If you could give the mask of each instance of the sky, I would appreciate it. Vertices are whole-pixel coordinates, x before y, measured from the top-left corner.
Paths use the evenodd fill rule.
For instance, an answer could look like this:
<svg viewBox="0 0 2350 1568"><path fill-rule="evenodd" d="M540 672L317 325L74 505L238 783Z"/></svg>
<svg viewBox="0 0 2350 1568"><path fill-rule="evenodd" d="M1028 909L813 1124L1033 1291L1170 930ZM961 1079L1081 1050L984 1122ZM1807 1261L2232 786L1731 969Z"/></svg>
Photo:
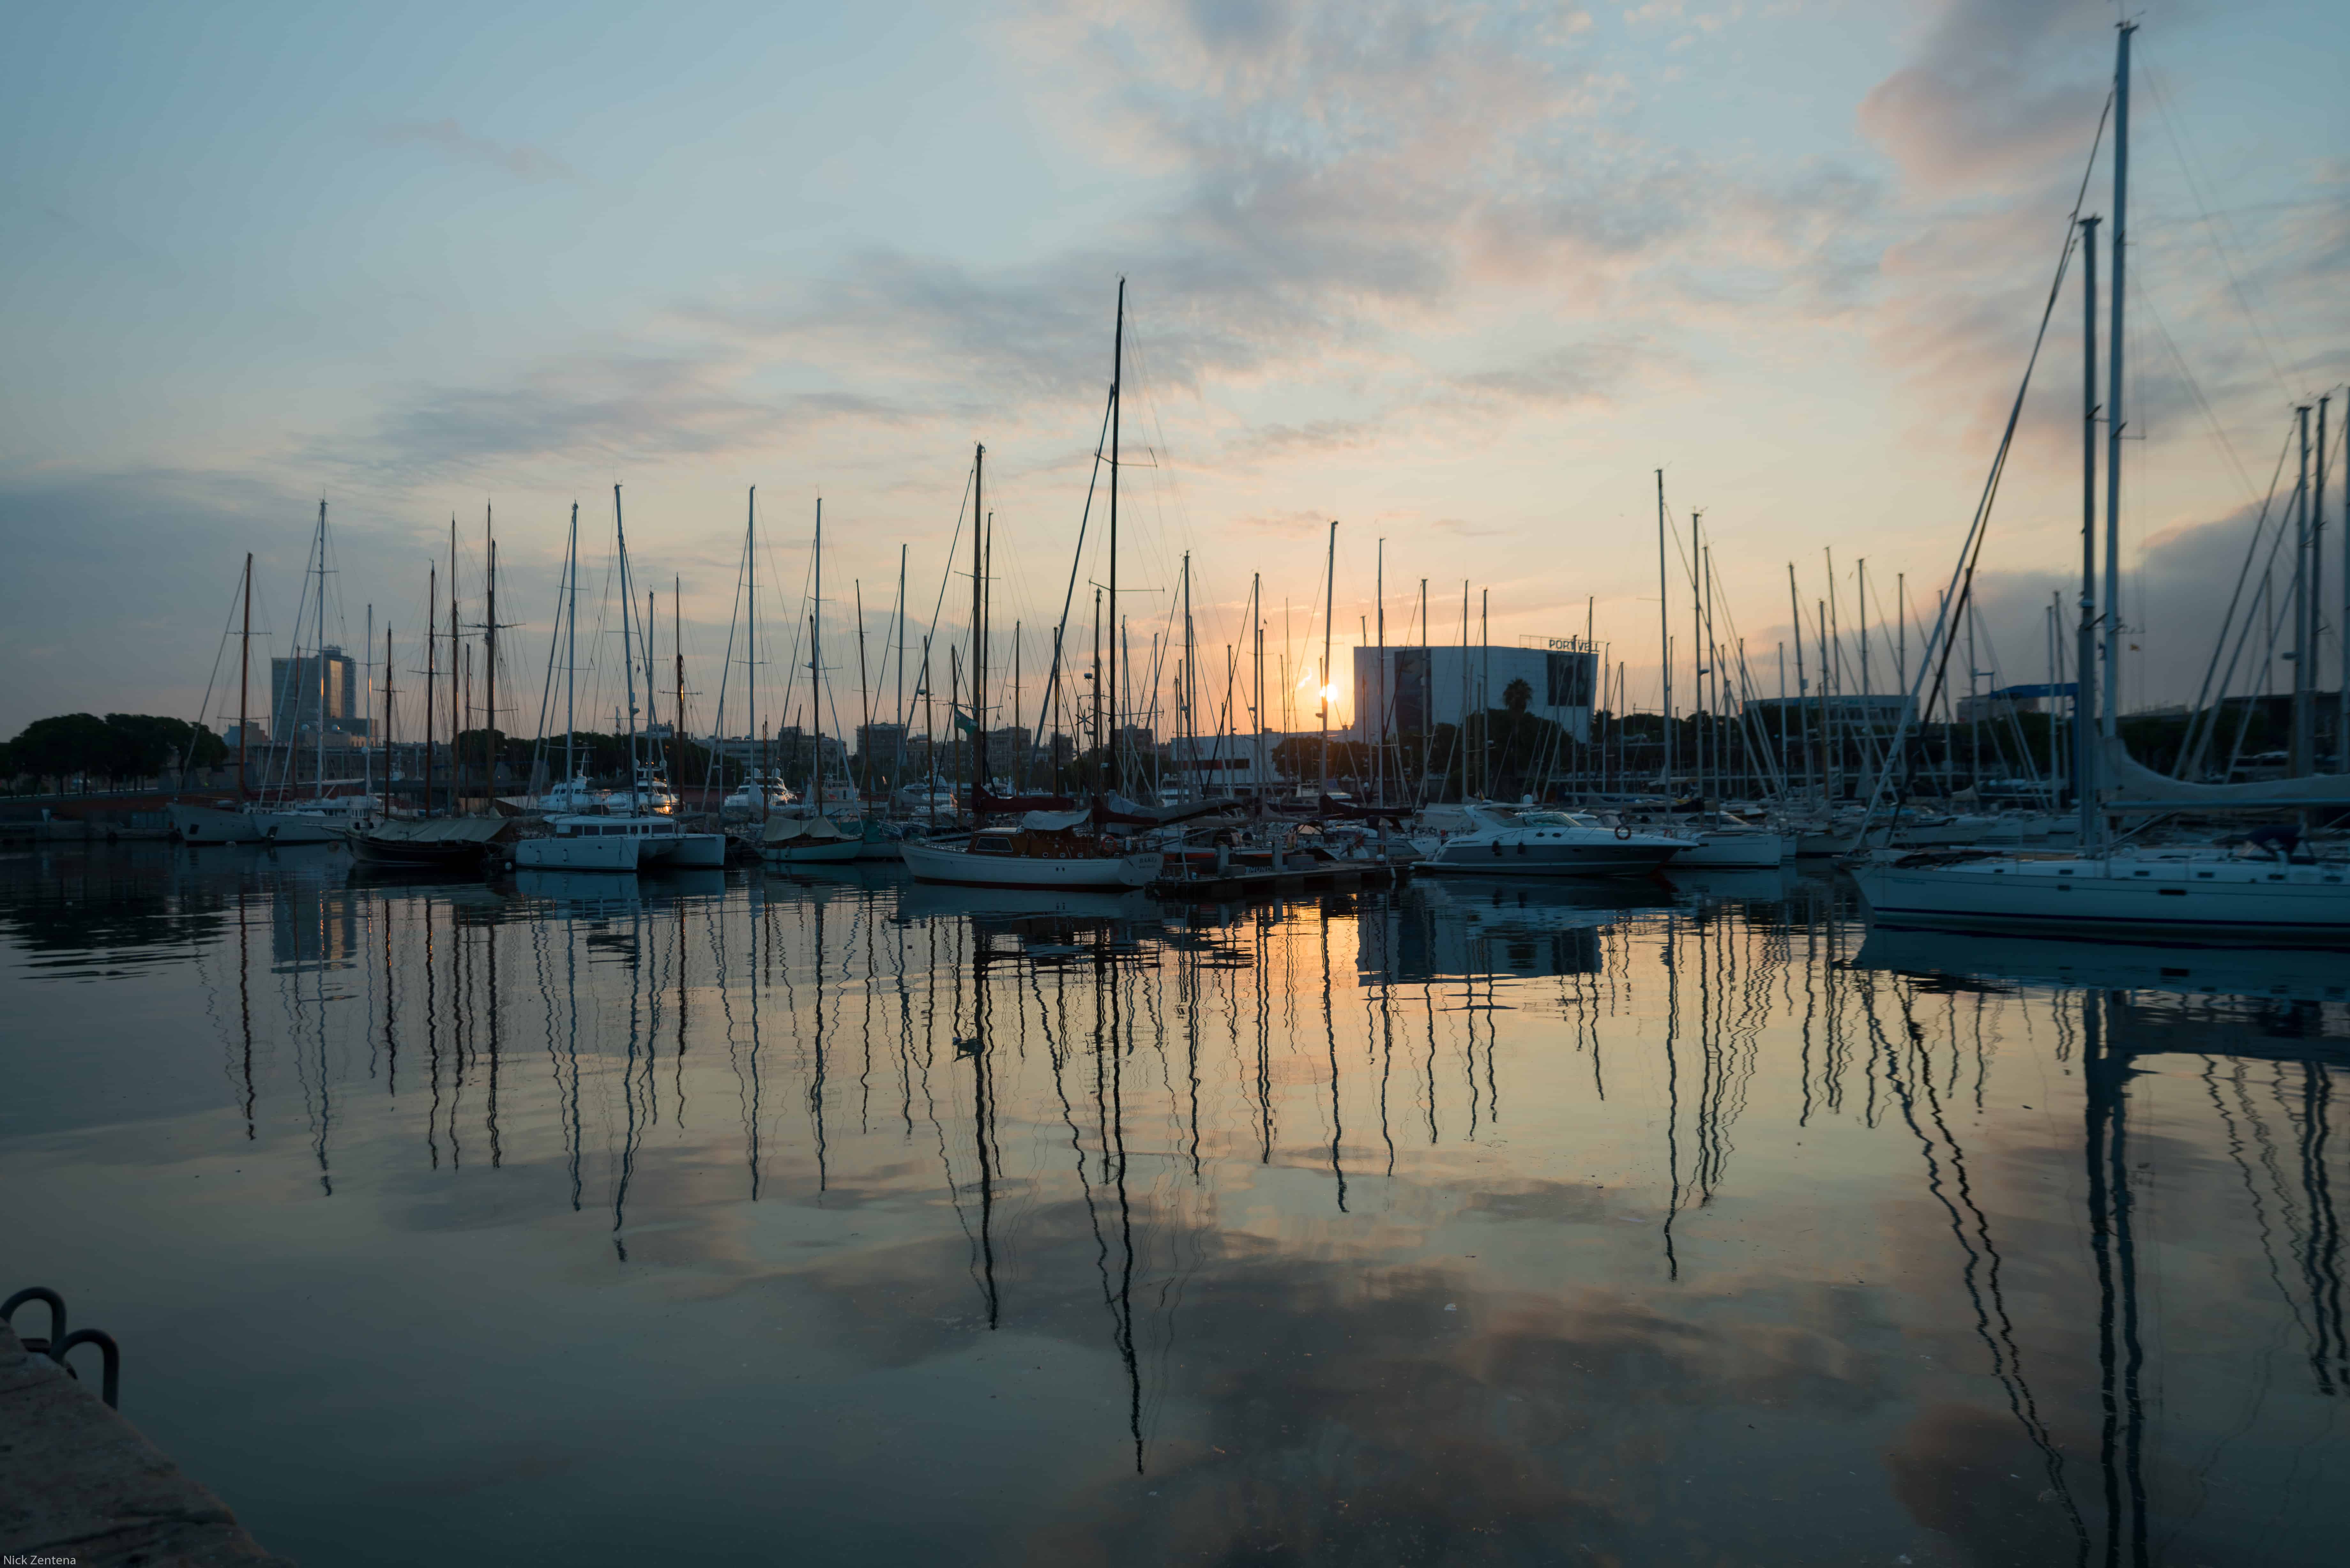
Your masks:
<svg viewBox="0 0 2350 1568"><path fill-rule="evenodd" d="M2117 11L2109 0L1651 0L1629 5L1185 0L1151 5L138 5L26 9L0 73L0 327L10 363L0 402L0 734L58 711L234 713L217 662L245 552L255 553L255 629L286 651L321 498L336 543L326 631L351 647L391 623L396 680L412 690L427 575L457 518L465 620L478 624L484 509L495 510L509 731L536 726L570 506L580 504L582 643L602 650L582 702L608 708L619 670L608 577L617 483L639 588L659 592L663 683L681 620L695 726L748 727L737 595L749 487L759 487L763 722L785 723L817 497L824 499L826 663L837 711L854 708L858 602L877 685L904 548L912 638L960 635L971 586L948 562L977 443L986 444L997 664L1020 625L1027 696L1066 592L1107 577L1099 510L1076 559L1107 387L1118 280L1128 287L1119 579L1135 657L1170 628L1186 554L1206 702L1248 661L1247 597L1261 578L1274 689L1307 687L1270 721L1311 728L1330 522L1337 671L1364 634L1417 642L1422 579L1436 640L1460 637L1463 589L1492 641L1596 632L1636 707L1655 704L1659 659L1656 470L1677 532L1703 514L1721 641L1742 640L1753 688L1775 695L1794 594L1854 630L1866 559L1880 690L1898 592L1930 620L2015 400L2106 101ZM2350 9L2301 0L2151 0L2136 8L2122 552L2130 705L2191 698L2298 404L2350 376ZM2052 318L1981 560L1981 669L2045 679L2044 606L2077 575L2082 421L2077 271ZM1677 565L1671 611L1686 692L1689 587ZM2089 173L2085 212L2110 211L2108 144Z"/></svg>

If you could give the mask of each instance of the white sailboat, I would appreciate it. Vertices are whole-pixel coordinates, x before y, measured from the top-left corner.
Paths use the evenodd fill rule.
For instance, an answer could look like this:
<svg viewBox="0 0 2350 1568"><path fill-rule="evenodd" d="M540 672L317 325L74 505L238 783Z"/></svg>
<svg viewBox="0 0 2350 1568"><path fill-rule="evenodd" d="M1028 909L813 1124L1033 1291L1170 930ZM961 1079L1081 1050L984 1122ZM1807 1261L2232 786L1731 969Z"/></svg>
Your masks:
<svg viewBox="0 0 2350 1568"><path fill-rule="evenodd" d="M2083 570L2075 701L2081 852L2064 856L1878 850L1851 872L1874 922L1889 927L2033 929L2177 939L2235 938L2240 940L2350 944L2350 866L2296 855L2296 829L2279 829L2267 856L2197 847L2182 851L2116 850L2107 842L2108 815L2122 812L2350 806L2350 775L2315 775L2245 784L2200 784L2158 775L2131 761L2119 736L2115 555L2118 548L2119 444L2123 438L2123 292L2119 286L2125 219L2130 23L2120 28L2116 75L2115 245L2116 273L2107 379L2106 572L2101 616L2096 566L2095 217L2079 220L2085 283ZM1964 602L1967 565L1980 539L1970 534L1937 636ZM2104 730L2099 732L2095 639L2100 623L2106 633ZM1905 732L1918 706L1914 690L1903 713ZM2299 754L2314 753L2304 734Z"/></svg>
<svg viewBox="0 0 2350 1568"><path fill-rule="evenodd" d="M655 766L632 760L630 785L625 797L613 797L603 810L560 813L546 817L547 835L520 841L515 846L515 863L520 870L628 873L660 867L723 867L726 848L723 835L688 832L671 810L660 810L659 792L667 788ZM576 757L576 707L577 550L577 509L575 505L568 548L567 608L561 631L566 639L566 775L570 784L582 783ZM616 533L622 600L622 638L628 696L628 732L633 759L637 740L633 643L629 643L630 587L619 485L614 485Z"/></svg>
<svg viewBox="0 0 2350 1568"><path fill-rule="evenodd" d="M857 859L862 844L861 828L854 825L846 830L826 814L827 794L822 722L824 670L821 654L822 554L822 499L817 500L814 546L810 670L818 721L816 727L810 803L806 811L786 815L768 815L761 844L761 855L772 865L841 864Z"/></svg>

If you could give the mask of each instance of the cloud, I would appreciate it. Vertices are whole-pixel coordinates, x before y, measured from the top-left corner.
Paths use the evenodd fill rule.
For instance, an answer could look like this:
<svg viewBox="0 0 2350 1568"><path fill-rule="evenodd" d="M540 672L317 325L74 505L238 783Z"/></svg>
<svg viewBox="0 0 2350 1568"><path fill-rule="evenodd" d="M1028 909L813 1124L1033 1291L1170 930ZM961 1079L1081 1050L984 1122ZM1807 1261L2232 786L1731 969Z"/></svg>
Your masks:
<svg viewBox="0 0 2350 1568"><path fill-rule="evenodd" d="M1880 82L1863 100L1857 116L1862 130L1886 149L1915 187L1939 195L2007 186L2079 161L2104 98L2096 78L2097 47L2111 39L2112 13L2103 0L1940 0L1913 60Z"/></svg>
<svg viewBox="0 0 2350 1568"><path fill-rule="evenodd" d="M437 120L399 122L380 128L375 137L381 144L393 147L423 147L436 150L459 161L494 169L529 183L573 178L573 171L565 162L542 150L525 144L504 143L469 134L455 119L445 118Z"/></svg>

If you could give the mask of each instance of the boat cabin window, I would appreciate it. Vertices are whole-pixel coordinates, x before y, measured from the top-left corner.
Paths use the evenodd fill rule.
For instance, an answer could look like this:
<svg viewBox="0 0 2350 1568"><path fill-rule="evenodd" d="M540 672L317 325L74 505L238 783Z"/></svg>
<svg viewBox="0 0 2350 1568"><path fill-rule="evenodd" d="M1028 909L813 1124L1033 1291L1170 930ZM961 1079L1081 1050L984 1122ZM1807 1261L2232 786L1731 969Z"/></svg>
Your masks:
<svg viewBox="0 0 2350 1568"><path fill-rule="evenodd" d="M1008 856L1013 853L1013 844L1008 836L979 836L973 837L970 844L970 853L976 854Z"/></svg>

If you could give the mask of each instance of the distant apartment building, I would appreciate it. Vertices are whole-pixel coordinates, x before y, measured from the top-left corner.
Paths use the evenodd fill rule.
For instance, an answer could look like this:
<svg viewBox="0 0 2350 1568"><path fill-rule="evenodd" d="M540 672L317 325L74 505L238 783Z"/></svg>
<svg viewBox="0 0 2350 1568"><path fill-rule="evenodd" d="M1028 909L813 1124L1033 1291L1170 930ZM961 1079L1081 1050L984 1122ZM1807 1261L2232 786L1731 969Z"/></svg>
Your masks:
<svg viewBox="0 0 2350 1568"><path fill-rule="evenodd" d="M1177 737L1170 741L1162 781L1189 787L1201 797L1253 793L1274 788L1279 783L1274 763L1274 751L1284 736L1271 732L1258 734L1189 737Z"/></svg>
<svg viewBox="0 0 2350 1568"><path fill-rule="evenodd" d="M328 732L354 736L365 734L367 726L360 710L363 700L356 661L338 647L329 644L317 654L271 659L271 731L281 739L317 732L322 719Z"/></svg>

